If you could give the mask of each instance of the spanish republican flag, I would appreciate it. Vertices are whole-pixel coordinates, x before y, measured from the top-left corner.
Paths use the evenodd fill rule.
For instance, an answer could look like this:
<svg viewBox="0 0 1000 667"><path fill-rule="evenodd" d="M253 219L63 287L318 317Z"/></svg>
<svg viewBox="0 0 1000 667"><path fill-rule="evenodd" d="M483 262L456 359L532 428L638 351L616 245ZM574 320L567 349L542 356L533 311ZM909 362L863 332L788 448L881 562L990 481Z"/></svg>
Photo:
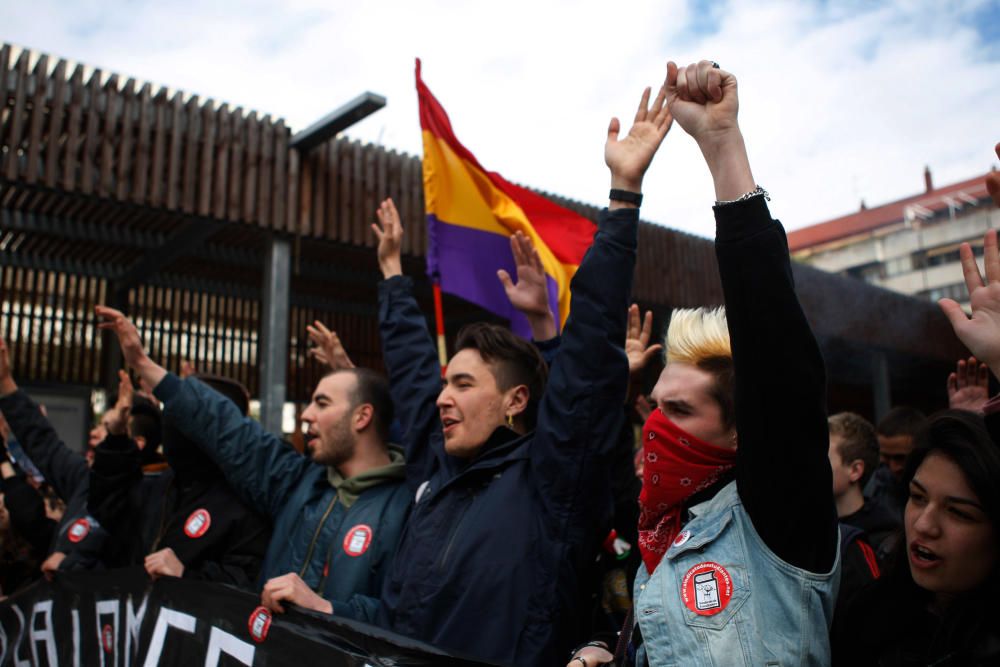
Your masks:
<svg viewBox="0 0 1000 667"><path fill-rule="evenodd" d="M593 222L483 168L476 158L456 138L446 112L421 79L420 59L416 63L416 79L423 144L423 178L428 227L427 273L439 282L443 291L456 295L510 320L512 329L524 337L531 335L526 319L510 305L496 273L502 267L514 278L516 274L509 238L518 229L530 237L539 253L548 281L550 306L557 317L560 331L568 316L570 305L570 282L592 241L596 228Z"/></svg>

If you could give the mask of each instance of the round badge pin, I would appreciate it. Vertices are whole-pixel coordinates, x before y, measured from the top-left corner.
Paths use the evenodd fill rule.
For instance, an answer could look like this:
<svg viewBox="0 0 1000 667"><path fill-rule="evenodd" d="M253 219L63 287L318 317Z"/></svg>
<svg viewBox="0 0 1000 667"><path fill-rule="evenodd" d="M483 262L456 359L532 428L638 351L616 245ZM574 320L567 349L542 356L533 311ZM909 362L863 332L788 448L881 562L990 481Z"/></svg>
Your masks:
<svg viewBox="0 0 1000 667"><path fill-rule="evenodd" d="M350 529L345 536L343 543L343 548L346 554L353 557L358 557L365 553L370 546L373 535L371 527L364 524L359 524Z"/></svg>
<svg viewBox="0 0 1000 667"><path fill-rule="evenodd" d="M198 509L191 514L184 523L184 532L189 538L196 539L202 537L208 530L211 524L211 517L209 512L204 509Z"/></svg>
<svg viewBox="0 0 1000 667"><path fill-rule="evenodd" d="M684 575L681 585L681 595L684 605L695 614L703 616L710 616L722 612L729 604L732 597L733 587L732 578L726 569L718 563L712 562L703 562L689 569Z"/></svg>
<svg viewBox="0 0 1000 667"><path fill-rule="evenodd" d="M688 530L684 530L678 534L673 542L673 546L679 547L687 543L691 536L691 532Z"/></svg>
<svg viewBox="0 0 1000 667"><path fill-rule="evenodd" d="M248 621L248 627L249 633L255 642L260 643L266 639L272 620L272 616L269 610L262 606L258 606L252 613Z"/></svg>
<svg viewBox="0 0 1000 667"><path fill-rule="evenodd" d="M91 529L90 522L84 517L73 522L68 529L68 539L73 543L78 543L87 537Z"/></svg>

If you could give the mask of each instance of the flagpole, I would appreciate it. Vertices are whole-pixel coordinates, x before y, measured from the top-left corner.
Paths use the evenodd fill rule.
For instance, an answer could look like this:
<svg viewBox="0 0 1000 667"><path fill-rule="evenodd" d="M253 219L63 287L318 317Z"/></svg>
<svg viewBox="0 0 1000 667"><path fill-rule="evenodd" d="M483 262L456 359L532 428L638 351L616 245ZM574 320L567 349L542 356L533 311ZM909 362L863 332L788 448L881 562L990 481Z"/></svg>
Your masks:
<svg viewBox="0 0 1000 667"><path fill-rule="evenodd" d="M446 374L447 358L445 330L442 301L442 295L439 276L435 275L432 282L433 288L434 306L437 344L442 377Z"/></svg>

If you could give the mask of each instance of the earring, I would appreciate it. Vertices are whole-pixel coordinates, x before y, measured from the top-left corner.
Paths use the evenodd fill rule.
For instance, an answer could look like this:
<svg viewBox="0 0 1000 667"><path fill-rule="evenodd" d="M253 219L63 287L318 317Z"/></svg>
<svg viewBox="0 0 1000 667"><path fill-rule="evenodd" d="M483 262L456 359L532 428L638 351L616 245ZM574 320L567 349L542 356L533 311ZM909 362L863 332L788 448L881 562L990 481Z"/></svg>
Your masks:
<svg viewBox="0 0 1000 667"><path fill-rule="evenodd" d="M506 417L506 421L508 428L513 428L513 415L507 413Z"/></svg>

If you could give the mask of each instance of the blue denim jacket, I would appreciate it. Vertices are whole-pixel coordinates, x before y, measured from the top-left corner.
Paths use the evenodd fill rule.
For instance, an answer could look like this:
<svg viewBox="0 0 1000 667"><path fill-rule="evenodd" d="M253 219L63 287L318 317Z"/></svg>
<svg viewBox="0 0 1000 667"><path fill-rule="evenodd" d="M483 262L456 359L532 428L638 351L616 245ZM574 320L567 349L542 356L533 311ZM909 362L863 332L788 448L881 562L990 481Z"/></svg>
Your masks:
<svg viewBox="0 0 1000 667"><path fill-rule="evenodd" d="M644 641L636 656L636 664L652 667L718 665L776 666L830 665L829 631L840 577L840 555L829 573L816 574L792 566L779 559L759 538L740 499L733 481L711 499L691 508L689 520L651 576L641 566L634 585L635 615Z"/></svg>

